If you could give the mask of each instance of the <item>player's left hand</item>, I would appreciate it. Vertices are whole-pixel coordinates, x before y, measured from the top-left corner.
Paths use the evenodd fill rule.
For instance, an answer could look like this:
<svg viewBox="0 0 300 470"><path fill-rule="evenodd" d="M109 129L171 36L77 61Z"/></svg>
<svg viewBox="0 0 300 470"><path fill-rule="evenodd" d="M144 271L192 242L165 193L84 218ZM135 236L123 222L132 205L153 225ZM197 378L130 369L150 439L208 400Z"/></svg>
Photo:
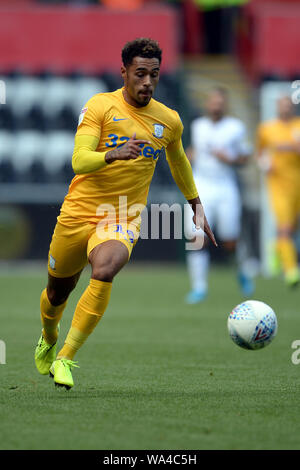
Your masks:
<svg viewBox="0 0 300 470"><path fill-rule="evenodd" d="M194 207L194 203L192 206L194 213L193 217L193 221L197 230L198 230L202 229L214 245L216 247L218 247L215 237L206 218L202 204L198 202Z"/></svg>
<svg viewBox="0 0 300 470"><path fill-rule="evenodd" d="M193 219L193 221L195 225L197 230L198 230L202 229L204 233L205 233L217 249L218 245L215 238L215 237L211 228L210 227L208 222L207 221L205 214L203 214L203 222L204 220L203 228L197 219L197 214L194 214Z"/></svg>

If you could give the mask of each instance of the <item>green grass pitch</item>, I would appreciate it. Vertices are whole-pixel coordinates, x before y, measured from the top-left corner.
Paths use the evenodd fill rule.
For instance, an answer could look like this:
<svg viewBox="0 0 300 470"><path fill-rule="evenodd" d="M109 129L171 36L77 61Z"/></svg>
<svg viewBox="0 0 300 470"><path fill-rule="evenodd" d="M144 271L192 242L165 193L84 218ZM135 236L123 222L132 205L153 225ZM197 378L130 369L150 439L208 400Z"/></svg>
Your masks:
<svg viewBox="0 0 300 470"><path fill-rule="evenodd" d="M77 356L81 368L74 370L75 387L70 391L56 390L50 378L39 375L35 368L33 357L34 349L40 334L39 295L46 282L45 270L4 273L0 274L1 296L0 337L6 344L6 364L0 365L0 383L1 449L283 449L300 449L300 365L294 365L291 360L293 340L300 339L300 313L299 290L289 291L280 280L258 280L254 298L269 303L277 313L279 327L277 336L272 344L260 351L248 351L238 348L229 338L226 325L227 317L232 308L243 300L236 285L234 270L215 267L211 274L209 296L203 304L195 306L185 306L183 299L189 285L185 269L181 266L167 267L139 266L133 263L119 274L114 283L110 305L99 325ZM88 281L88 271L83 276L70 299L61 324L60 347L69 327L75 305Z"/></svg>

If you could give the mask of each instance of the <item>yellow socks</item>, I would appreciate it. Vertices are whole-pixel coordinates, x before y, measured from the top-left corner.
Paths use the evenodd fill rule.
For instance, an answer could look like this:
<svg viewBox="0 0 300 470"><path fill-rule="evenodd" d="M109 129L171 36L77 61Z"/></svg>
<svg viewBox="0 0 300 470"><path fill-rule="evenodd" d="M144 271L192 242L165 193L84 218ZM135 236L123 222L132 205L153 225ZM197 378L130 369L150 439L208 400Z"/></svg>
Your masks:
<svg viewBox="0 0 300 470"><path fill-rule="evenodd" d="M40 299L41 319L43 327L42 333L44 338L47 343L51 345L56 343L58 335L57 326L62 316L64 309L66 305L67 301L62 304L58 306L53 306L49 301L47 293L47 289L43 289Z"/></svg>
<svg viewBox="0 0 300 470"><path fill-rule="evenodd" d="M277 241L277 249L283 268L285 274L291 271L296 270L297 270L297 252L294 243L292 239L288 237L280 237Z"/></svg>
<svg viewBox="0 0 300 470"><path fill-rule="evenodd" d="M95 328L105 311L110 298L112 283L91 279L89 285L81 297L76 307L71 326L63 347L59 353L57 358L62 358L73 359L75 354Z"/></svg>

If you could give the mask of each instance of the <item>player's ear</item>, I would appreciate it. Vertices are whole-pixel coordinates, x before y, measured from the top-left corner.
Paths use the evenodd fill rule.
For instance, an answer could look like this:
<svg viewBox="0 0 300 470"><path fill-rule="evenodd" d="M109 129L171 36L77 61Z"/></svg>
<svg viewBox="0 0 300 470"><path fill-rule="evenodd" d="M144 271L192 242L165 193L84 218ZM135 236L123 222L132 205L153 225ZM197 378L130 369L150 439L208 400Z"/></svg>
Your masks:
<svg viewBox="0 0 300 470"><path fill-rule="evenodd" d="M122 65L121 68L121 75L123 79L124 81L126 77L126 69L124 65Z"/></svg>

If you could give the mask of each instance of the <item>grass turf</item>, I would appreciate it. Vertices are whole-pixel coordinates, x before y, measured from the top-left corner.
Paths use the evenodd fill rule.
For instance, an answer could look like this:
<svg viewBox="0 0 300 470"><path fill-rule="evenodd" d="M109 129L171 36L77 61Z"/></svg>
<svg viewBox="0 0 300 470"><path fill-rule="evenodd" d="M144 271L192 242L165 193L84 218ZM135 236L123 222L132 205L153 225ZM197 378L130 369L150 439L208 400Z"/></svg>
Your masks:
<svg viewBox="0 0 300 470"><path fill-rule="evenodd" d="M114 283L110 305L102 321L77 356L81 368L74 371L75 387L70 391L56 390L50 378L38 374L33 363L33 352L40 334L39 295L45 284L46 278L44 271L0 274L1 296L0 338L6 342L7 363L0 366L0 449L253 449L300 449L300 419L299 403L300 367L291 363L291 343L300 337L299 291L289 291L280 280L258 280L255 298L269 303L277 313L279 325L278 335L271 345L261 351L248 351L238 348L229 338L226 327L228 313L242 298L236 284L234 270L216 269L211 272L209 297L202 305L186 306L183 300L188 287L188 279L184 267L136 267L132 264L121 272ZM60 347L69 327L75 305L89 280L86 272L70 299L61 324Z"/></svg>

